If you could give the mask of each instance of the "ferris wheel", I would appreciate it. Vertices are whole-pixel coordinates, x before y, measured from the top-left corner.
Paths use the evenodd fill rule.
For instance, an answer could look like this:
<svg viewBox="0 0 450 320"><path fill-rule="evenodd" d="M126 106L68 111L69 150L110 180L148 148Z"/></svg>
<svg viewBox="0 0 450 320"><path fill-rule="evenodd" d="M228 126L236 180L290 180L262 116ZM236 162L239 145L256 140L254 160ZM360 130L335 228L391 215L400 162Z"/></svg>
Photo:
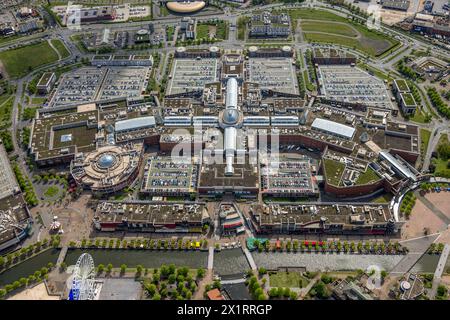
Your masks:
<svg viewBox="0 0 450 320"><path fill-rule="evenodd" d="M76 264L74 268L71 280L71 300L93 300L95 295L95 268L93 259L91 255L84 252L78 259Z"/></svg>

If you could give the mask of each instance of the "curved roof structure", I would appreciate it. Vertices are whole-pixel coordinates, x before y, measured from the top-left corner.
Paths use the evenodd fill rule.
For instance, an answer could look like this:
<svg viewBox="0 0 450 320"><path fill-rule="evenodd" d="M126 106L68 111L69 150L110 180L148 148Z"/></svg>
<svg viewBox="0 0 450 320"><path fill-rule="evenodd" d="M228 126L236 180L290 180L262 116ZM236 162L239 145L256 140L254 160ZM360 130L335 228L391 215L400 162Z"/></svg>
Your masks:
<svg viewBox="0 0 450 320"><path fill-rule="evenodd" d="M166 5L168 9L174 12L181 13L190 13L198 11L202 9L207 5L204 1L189 1L181 2L173 1L171 2L167 2Z"/></svg>
<svg viewBox="0 0 450 320"><path fill-rule="evenodd" d="M106 154L101 155L99 159L98 160L98 166L105 169L110 168L114 165L117 159L115 155L108 153L104 153Z"/></svg>
<svg viewBox="0 0 450 320"><path fill-rule="evenodd" d="M238 84L236 79L234 78L229 78L227 82L226 102L226 108L237 108L238 98Z"/></svg>
<svg viewBox="0 0 450 320"><path fill-rule="evenodd" d="M223 114L223 122L229 125L236 124L238 121L239 117L239 113L237 109L233 108L228 108L230 109L226 109Z"/></svg>
<svg viewBox="0 0 450 320"><path fill-rule="evenodd" d="M76 182L90 189L94 192L105 193L109 193L118 191L124 188L132 182L138 171L140 158L143 151L143 142L119 146L115 145L108 145L100 147L94 151L86 153L81 153L71 162L70 171Z"/></svg>

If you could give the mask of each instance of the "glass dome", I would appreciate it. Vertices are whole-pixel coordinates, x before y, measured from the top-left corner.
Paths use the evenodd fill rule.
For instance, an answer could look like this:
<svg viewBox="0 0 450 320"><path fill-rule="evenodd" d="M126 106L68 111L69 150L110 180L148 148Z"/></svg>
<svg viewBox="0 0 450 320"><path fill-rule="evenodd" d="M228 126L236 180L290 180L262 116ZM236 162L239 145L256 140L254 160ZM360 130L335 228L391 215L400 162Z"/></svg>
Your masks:
<svg viewBox="0 0 450 320"><path fill-rule="evenodd" d="M236 124L239 118L239 114L238 110L233 108L234 109L226 109L223 114L223 121L227 124Z"/></svg>
<svg viewBox="0 0 450 320"><path fill-rule="evenodd" d="M98 166L101 168L107 169L112 167L114 164L116 160L115 156L111 154L105 154L101 156L98 161Z"/></svg>

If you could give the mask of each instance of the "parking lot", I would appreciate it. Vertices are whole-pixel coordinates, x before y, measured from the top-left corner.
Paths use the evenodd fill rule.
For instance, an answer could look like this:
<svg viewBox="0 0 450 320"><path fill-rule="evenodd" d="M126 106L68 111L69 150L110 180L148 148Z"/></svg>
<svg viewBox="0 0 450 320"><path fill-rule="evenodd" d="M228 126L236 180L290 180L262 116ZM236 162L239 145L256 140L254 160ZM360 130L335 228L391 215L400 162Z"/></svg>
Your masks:
<svg viewBox="0 0 450 320"><path fill-rule="evenodd" d="M54 107L65 105L85 103L102 99L108 99L122 97L139 97L147 85L149 68L143 67L104 67L100 68L86 67L74 71L63 76L60 81L50 105Z"/></svg>
<svg viewBox="0 0 450 320"><path fill-rule="evenodd" d="M249 81L259 83L261 89L269 89L275 91L294 94L298 94L299 91L293 61L291 58L251 58L248 65L249 75Z"/></svg>
<svg viewBox="0 0 450 320"><path fill-rule="evenodd" d="M316 189L313 183L311 169L311 161L307 156L301 157L301 156L296 159L292 158L281 157L278 161L273 161L265 163L261 163L261 181L262 189L266 190L269 192L289 193L293 191L303 193L314 193L315 189Z"/></svg>
<svg viewBox="0 0 450 320"><path fill-rule="evenodd" d="M88 102L94 100L96 96L106 72L105 68L100 69L88 67L89 68L82 68L66 74L59 80L59 85L53 98L51 105L56 107L63 105Z"/></svg>
<svg viewBox="0 0 450 320"><path fill-rule="evenodd" d="M318 66L318 77L321 95L325 96L325 98L339 102L365 105L388 109L393 109L393 105L390 99L390 96L386 86L383 81L355 67L347 66Z"/></svg>
<svg viewBox="0 0 450 320"><path fill-rule="evenodd" d="M204 58L199 60L195 59L175 59L172 74L173 75L169 85L168 95L173 94L196 90L203 90L204 85L209 82L214 82L218 80L217 67L217 59Z"/></svg>
<svg viewBox="0 0 450 320"><path fill-rule="evenodd" d="M97 100L101 100L122 97L126 97L130 98L139 97L145 89L147 85L150 68L140 67L115 67L113 68L109 68L105 78L103 81Z"/></svg>
<svg viewBox="0 0 450 320"><path fill-rule="evenodd" d="M193 192L196 190L197 186L198 166L190 162L178 163L172 161L170 157L155 157L149 159L144 172L143 185L143 191L155 194L159 192L164 193L180 194L185 193Z"/></svg>

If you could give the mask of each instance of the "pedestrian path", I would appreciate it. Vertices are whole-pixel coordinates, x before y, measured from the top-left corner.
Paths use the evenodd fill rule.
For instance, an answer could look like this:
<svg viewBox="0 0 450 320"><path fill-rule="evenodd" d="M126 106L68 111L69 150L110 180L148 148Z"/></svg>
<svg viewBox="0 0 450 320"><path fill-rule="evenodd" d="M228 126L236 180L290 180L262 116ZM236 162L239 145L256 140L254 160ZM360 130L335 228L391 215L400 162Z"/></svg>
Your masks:
<svg viewBox="0 0 450 320"><path fill-rule="evenodd" d="M440 258L435 271L433 279L433 283L431 291L429 295L430 298L434 298L436 294L438 286L439 286L441 279L442 274L444 270L450 251L450 245L446 244L440 256Z"/></svg>
<svg viewBox="0 0 450 320"><path fill-rule="evenodd" d="M208 270L212 270L213 269L214 261L214 247L209 247L208 262Z"/></svg>
<svg viewBox="0 0 450 320"><path fill-rule="evenodd" d="M64 246L61 250L59 255L57 261L56 265L59 266L60 266L65 259L68 249L68 246Z"/></svg>
<svg viewBox="0 0 450 320"><path fill-rule="evenodd" d="M257 267L252 255L251 255L250 251L246 248L243 248L243 251L247 259L252 270L257 270Z"/></svg>

